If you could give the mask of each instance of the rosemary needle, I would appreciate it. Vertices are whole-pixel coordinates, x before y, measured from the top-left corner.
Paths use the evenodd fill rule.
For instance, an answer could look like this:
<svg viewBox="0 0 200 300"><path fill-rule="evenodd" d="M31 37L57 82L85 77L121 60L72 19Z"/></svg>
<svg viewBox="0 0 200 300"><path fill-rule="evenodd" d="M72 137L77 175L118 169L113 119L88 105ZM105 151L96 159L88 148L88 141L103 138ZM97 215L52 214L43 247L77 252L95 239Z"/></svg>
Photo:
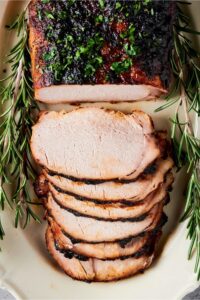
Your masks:
<svg viewBox="0 0 200 300"><path fill-rule="evenodd" d="M7 61L11 67L11 75L1 80L2 86L0 91L1 99L1 104L4 109L0 117L0 151L1 155L0 160L0 206L2 210L7 202L10 207L14 209L15 213L15 226L17 227L21 218L25 227L31 218L39 222L39 218L35 213L32 207L33 202L31 202L30 189L30 185L29 180L35 178L35 171L31 161L29 143L31 132L31 127L34 123L33 112L38 109L33 97L32 83L30 71L30 59L28 49L28 35L26 13L25 9L14 23L10 26L10 30L17 30L18 41L7 56ZM6 194L5 184L12 185L12 196ZM2 239L5 233L0 221L0 238Z"/></svg>
<svg viewBox="0 0 200 300"><path fill-rule="evenodd" d="M200 53L194 49L191 41L188 37L188 34L199 35L200 33L191 29L188 16L184 14L179 6L177 6L178 12L178 18L173 30L174 50L171 59L171 65L175 80L170 93L166 99L166 103L161 107L157 108L157 112L176 104L175 114L171 121L172 125L171 130L171 136L174 147L174 153L177 167L180 168L187 163L188 167L187 171L190 176L185 197L185 206L183 215L181 221L187 221L187 237L190 241L190 245L188 253L189 260L195 252L196 256L195 271L197 274L197 279L200 280L200 179L198 169L200 165L200 141L194 134L193 127L190 118L190 111L195 111L200 117L200 69L198 64L200 60ZM180 109L183 109L184 113L184 117L180 119ZM183 34L187 32L187 37Z"/></svg>

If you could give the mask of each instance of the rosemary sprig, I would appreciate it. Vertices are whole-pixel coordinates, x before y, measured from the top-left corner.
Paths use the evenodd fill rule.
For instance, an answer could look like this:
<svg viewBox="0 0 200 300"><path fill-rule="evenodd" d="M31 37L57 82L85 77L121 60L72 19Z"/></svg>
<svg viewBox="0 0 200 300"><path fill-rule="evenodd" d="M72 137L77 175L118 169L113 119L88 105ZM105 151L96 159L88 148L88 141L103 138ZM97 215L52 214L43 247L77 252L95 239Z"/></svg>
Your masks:
<svg viewBox="0 0 200 300"><path fill-rule="evenodd" d="M183 12L179 6L178 9L178 18L176 23L174 26L174 50L171 59L171 65L175 80L171 92L166 99L167 100L165 104L156 110L159 111L172 106L176 106L174 117L171 119L172 125L171 132L171 136L174 146L174 151L176 162L178 169L182 167L186 162L188 166L187 171L189 175L189 180L186 193L186 199L184 211L181 221L187 220L187 236L190 240L190 245L188 255L189 260L195 252L196 256L195 271L197 274L197 279L200 280L200 179L198 169L200 165L200 141L195 135L192 123L190 119L190 112L194 111L200 116L200 69L198 65L200 53L194 49L191 41L188 37L188 34L200 35L200 32L191 29L189 19ZM183 118L180 113L181 111L185 112Z"/></svg>
<svg viewBox="0 0 200 300"><path fill-rule="evenodd" d="M10 64L11 72L9 76L1 80L2 86L0 93L1 99L1 104L3 111L0 117L0 151L1 155L0 160L0 206L3 211L6 202L15 212L15 226L17 227L20 219L22 219L25 227L31 218L39 222L39 218L32 209L32 205L37 203L31 202L29 180L35 179L35 171L30 158L30 149L29 142L31 134L31 127L34 123L34 112L38 109L36 103L33 98L32 84L30 70L30 61L28 45L28 35L26 13L25 9L14 23L8 28L11 30L16 30L18 40L16 44L11 50L7 58L7 63ZM7 184L12 186L12 194L8 195L5 188ZM2 239L5 233L0 221L0 238Z"/></svg>

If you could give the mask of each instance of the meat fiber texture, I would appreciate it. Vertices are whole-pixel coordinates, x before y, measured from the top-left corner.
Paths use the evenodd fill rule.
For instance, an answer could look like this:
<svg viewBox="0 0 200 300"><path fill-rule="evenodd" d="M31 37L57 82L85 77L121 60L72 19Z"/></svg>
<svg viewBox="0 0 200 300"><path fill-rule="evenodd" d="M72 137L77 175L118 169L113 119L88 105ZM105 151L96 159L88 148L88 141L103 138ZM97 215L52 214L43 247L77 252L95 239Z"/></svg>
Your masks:
<svg viewBox="0 0 200 300"><path fill-rule="evenodd" d="M35 189L38 195L44 199L48 223L46 237L47 247L50 253L66 274L78 280L91 281L111 281L128 277L146 269L151 263L155 255L156 248L165 219L163 213L163 206L169 201L169 194L173 181L173 175L171 171L173 164L169 143L165 133L156 133L150 116L140 111L135 111L131 114L126 115L120 112L115 112L94 108L76 109L71 113L59 112L42 113L38 123L32 129L31 148L34 158L42 167L42 173L38 179Z"/></svg>
<svg viewBox="0 0 200 300"><path fill-rule="evenodd" d="M151 118L146 114L140 111L133 111L132 114L127 114L95 108L80 108L69 113L63 112L48 112L41 114L38 122L33 128L31 142L31 146L32 154L36 162L45 168L56 173L64 175L71 179L92 180L90 181L99 180L126 179L128 180L136 178L141 172L159 156L161 151L158 142L154 133L155 132Z"/></svg>

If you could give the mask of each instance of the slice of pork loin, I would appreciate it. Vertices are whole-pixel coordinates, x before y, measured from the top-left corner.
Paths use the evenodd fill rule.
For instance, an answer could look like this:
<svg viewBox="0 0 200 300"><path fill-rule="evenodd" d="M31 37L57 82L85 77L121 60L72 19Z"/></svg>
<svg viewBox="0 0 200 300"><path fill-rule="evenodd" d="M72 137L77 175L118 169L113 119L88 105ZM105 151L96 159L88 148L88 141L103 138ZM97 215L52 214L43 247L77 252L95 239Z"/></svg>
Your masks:
<svg viewBox="0 0 200 300"><path fill-rule="evenodd" d="M148 173L153 173L153 172L155 168L156 161L161 158L166 158L167 156L171 156L171 145L169 141L167 139L167 132L165 131L157 131L155 134L157 141L157 143L159 147L160 153L159 157L152 162L152 151L147 151L144 158L141 162L139 166L135 171L128 175L122 178L115 179L116 182L120 182L135 181L143 172L147 174ZM59 175L63 177L71 179L74 181L80 181L80 179L79 179L62 174L58 174L58 173L51 170L51 171L47 169L45 170L51 175ZM82 182L91 183L101 183L109 180L95 180L82 178L81 180ZM141 123L141 119L144 119L145 116L143 115L140 116L139 111L137 111L138 122ZM154 150L157 151L157 149Z"/></svg>
<svg viewBox="0 0 200 300"><path fill-rule="evenodd" d="M131 114L126 115L121 112L115 112L91 107L89 108L80 108L69 113L63 112L47 112L42 114L38 122L33 127L31 142L31 149L33 157L37 163L54 172L68 176L81 179L98 180L108 180L126 177L136 171L144 159L147 166L157 158L160 154L160 149L157 140L154 135L154 129L150 118L146 113L135 111Z"/></svg>
<svg viewBox="0 0 200 300"><path fill-rule="evenodd" d="M56 243L59 245L60 249L66 249L87 257L91 257L101 259L115 259L121 257L126 257L132 255L137 252L153 238L160 231L166 220L163 215L160 220L151 225L155 228L150 232L146 232L140 236L134 237L128 240L122 240L118 242L94 243L87 243L74 241L64 234L61 228L52 218L48 217L48 222L55 239Z"/></svg>
<svg viewBox="0 0 200 300"><path fill-rule="evenodd" d="M45 206L49 214L56 222L67 234L75 239L90 242L101 242L121 240L127 238L138 235L144 231L152 229L150 228L156 218L160 218L162 213L163 203L158 204L141 220L131 220L127 219L126 221L114 221L98 220L94 218L88 217L79 216L72 213L65 209L63 209L55 202L50 194L45 202Z"/></svg>
<svg viewBox="0 0 200 300"><path fill-rule="evenodd" d="M62 103L83 102L95 102L116 101L120 102L127 101L138 101L151 100L157 98L159 98L162 94L166 94L168 92L164 89L144 84L136 85L120 85L114 84L106 85L102 84L92 85L73 85L56 85L35 89L35 99L45 103L52 104Z"/></svg>
<svg viewBox="0 0 200 300"><path fill-rule="evenodd" d="M56 249L54 238L49 227L46 233L46 241L47 247L49 252L58 264L64 271L68 275L73 278L78 280L89 281L110 281L117 280L128 277L146 269L151 263L154 257L154 253L146 254L138 258L128 258L123 260L119 259L113 260L101 260L93 258L89 258L88 260L81 260L74 257L70 258L66 258L65 255Z"/></svg>
<svg viewBox="0 0 200 300"><path fill-rule="evenodd" d="M111 181L97 184L81 182L81 181L76 182L67 178L60 176L51 176L44 169L44 174L47 179L62 192L70 194L71 193L89 200L98 201L119 201L123 200L132 201L138 201L145 198L147 195L158 188L159 184L163 182L165 178L165 174L173 167L173 160L169 157L168 159L157 161L157 169L154 173L140 178L136 181L132 182L122 183Z"/></svg>
<svg viewBox="0 0 200 300"><path fill-rule="evenodd" d="M121 203L99 204L89 201L82 201L77 198L73 196L58 192L53 186L53 185L49 183L49 189L54 199L61 207L69 209L81 214L98 218L105 219L110 219L117 220L127 218L131 218L140 216L146 213L151 210L154 205L161 201L162 201L168 197L168 189L170 188L173 181L173 177L172 173L169 173L166 178L166 180L164 183L160 184L158 188L147 196L146 198L134 206L126 206Z"/></svg>

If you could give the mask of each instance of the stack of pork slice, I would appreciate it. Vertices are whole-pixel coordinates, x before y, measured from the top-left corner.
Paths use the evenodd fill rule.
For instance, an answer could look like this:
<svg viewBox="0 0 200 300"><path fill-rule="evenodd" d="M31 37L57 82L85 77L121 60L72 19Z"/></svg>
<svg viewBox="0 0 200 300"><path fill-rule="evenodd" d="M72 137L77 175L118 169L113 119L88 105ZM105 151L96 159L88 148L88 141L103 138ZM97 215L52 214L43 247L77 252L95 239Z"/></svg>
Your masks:
<svg viewBox="0 0 200 300"><path fill-rule="evenodd" d="M127 114L90 107L77 109L71 112L46 112L42 113L37 124L33 128L31 143L31 149L34 159L43 168L35 186L36 193L44 199L44 203L47 213L48 227L46 233L47 249L66 274L78 280L91 281L108 281L121 279L145 270L152 263L166 217L163 212L163 207L169 200L169 194L173 181L172 169L173 163L171 156L170 144L166 137L166 132L155 131L151 118L143 112L137 111Z"/></svg>

